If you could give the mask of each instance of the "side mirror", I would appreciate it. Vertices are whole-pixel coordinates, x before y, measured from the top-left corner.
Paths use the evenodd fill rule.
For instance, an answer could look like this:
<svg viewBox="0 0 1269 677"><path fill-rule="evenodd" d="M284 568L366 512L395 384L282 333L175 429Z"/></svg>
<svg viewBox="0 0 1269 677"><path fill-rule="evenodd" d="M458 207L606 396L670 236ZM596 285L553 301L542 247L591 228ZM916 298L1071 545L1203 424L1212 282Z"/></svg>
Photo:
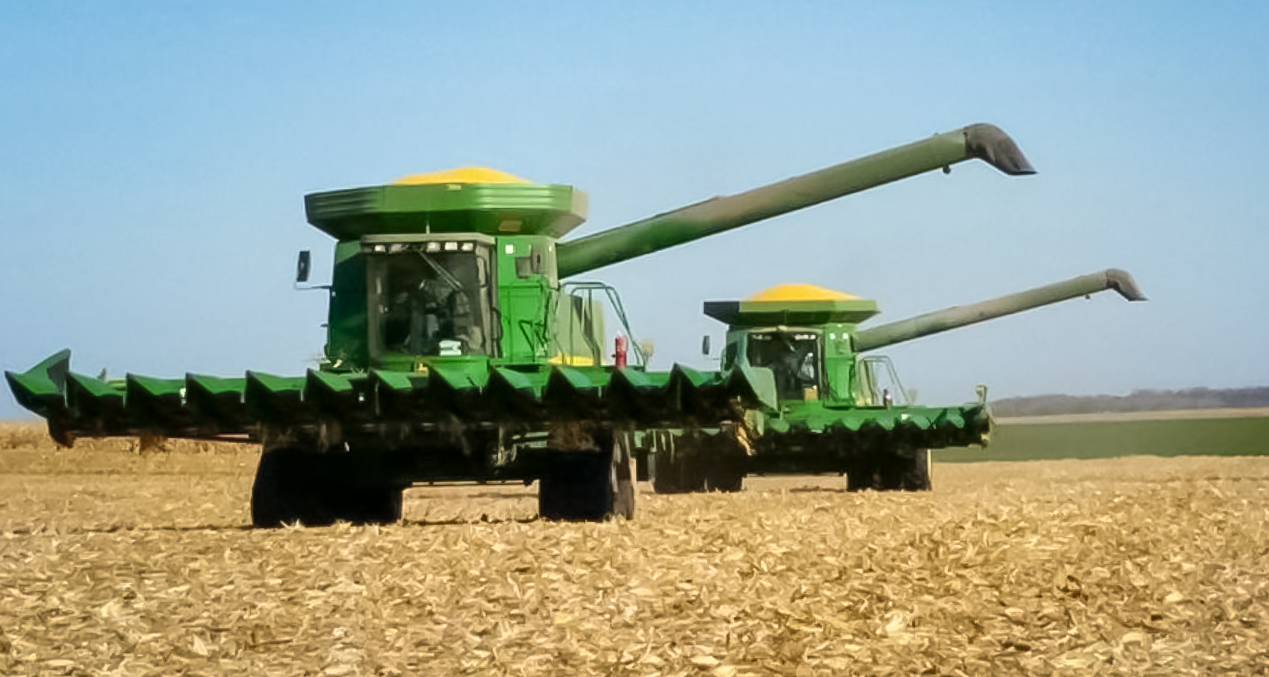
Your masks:
<svg viewBox="0 0 1269 677"><path fill-rule="evenodd" d="M702 339L701 349L702 355L706 356L710 356L711 344L711 339L710 335L704 335Z"/></svg>
<svg viewBox="0 0 1269 677"><path fill-rule="evenodd" d="M308 281L311 267L311 254L309 250L301 250L298 255L296 271L296 283L304 283Z"/></svg>

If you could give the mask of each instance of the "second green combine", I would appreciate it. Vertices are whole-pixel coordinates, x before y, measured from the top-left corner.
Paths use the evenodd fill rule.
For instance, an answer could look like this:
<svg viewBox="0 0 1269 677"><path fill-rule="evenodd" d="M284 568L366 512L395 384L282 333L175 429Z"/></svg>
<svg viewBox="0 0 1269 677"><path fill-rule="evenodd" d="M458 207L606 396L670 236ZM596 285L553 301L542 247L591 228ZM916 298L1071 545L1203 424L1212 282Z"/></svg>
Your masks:
<svg viewBox="0 0 1269 677"><path fill-rule="evenodd" d="M987 444L991 423L985 387L979 387L978 401L958 406L919 406L909 400L889 357L868 353L895 344L1110 289L1132 302L1146 299L1126 271L1111 269L966 306L954 307L879 326L862 329L858 326L879 313L877 302L810 285L781 285L740 301L705 302L704 313L728 326L720 368L752 374L761 391L774 392L774 405L749 411L742 425L657 432L649 437L651 474L657 492L738 491L746 474L846 474L848 490L927 490L931 488L931 449Z"/></svg>

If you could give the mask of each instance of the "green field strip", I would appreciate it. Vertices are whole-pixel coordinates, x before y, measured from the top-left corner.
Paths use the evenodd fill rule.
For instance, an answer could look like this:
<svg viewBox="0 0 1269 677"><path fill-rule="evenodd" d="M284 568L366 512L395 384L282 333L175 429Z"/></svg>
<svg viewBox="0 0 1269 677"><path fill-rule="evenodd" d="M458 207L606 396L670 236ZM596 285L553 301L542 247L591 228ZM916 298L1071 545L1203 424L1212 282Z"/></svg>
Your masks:
<svg viewBox="0 0 1269 677"><path fill-rule="evenodd" d="M990 446L985 449L974 447L935 451L935 460L941 462L1003 461L1110 458L1141 455L1171 456L1250 456L1269 455L1269 417L1191 419L1010 425L999 425L992 430Z"/></svg>

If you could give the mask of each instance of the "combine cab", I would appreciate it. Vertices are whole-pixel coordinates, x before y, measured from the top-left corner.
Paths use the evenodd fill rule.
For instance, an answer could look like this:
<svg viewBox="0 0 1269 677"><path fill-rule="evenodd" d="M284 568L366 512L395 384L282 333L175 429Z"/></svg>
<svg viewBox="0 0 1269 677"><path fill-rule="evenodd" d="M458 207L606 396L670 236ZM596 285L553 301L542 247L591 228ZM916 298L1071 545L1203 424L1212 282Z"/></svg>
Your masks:
<svg viewBox="0 0 1269 677"><path fill-rule="evenodd" d="M976 403L946 407L919 406L906 401L906 393L888 357L865 354L883 347L1050 304L1112 289L1131 302L1146 300L1128 273L1112 269L967 306L955 307L872 328L860 329L859 325L879 313L877 302L809 285L786 285L772 288L742 301L706 302L705 314L729 326L720 362L723 370L747 373L760 390L774 391L775 406L750 411L745 425L677 432L657 438L658 450L652 457L655 489L665 493L712 490L739 491L746 474L845 473L849 490L927 490L931 488L930 449L987 444L991 423L984 386Z"/></svg>
<svg viewBox="0 0 1269 677"><path fill-rule="evenodd" d="M615 292L603 285L562 279L964 160L981 159L1010 175L1033 172L1007 135L991 125L974 125L736 195L706 201L574 241L560 241L586 217L587 195L568 185L537 184L494 170L470 169L407 177L392 184L307 195L308 222L336 239L325 358L318 367L295 377L249 371L238 377L211 376L97 378L69 371L69 351L58 353L25 373L5 373L19 403L47 419L51 436L66 447L80 437L123 436L251 440L264 445L251 497L253 524L356 522L382 523L400 520L402 490L414 482L539 481L539 512L550 519L593 519L634 512L635 441L663 438L672 430L745 430L747 416L770 414L772 430L783 420L767 373L747 359L732 359L721 371L701 372L677 365L668 371L648 371L635 342L608 365L602 299L622 316ZM298 279L308 279L309 257L301 253Z"/></svg>

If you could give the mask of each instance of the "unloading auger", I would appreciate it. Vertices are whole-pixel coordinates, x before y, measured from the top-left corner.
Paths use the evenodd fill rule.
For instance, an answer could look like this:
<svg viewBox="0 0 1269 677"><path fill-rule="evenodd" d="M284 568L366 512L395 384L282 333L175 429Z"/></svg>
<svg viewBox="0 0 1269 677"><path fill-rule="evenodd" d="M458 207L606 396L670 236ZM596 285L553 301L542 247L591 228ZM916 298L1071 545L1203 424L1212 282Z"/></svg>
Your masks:
<svg viewBox="0 0 1269 677"><path fill-rule="evenodd" d="M392 184L310 194L305 199L308 221L336 240L324 360L301 377L249 371L240 377L207 376L98 378L70 371L70 351L59 352L25 373L5 372L18 403L47 419L52 438L68 447L76 438L133 435L174 438L254 440L264 445L251 497L253 524L398 521L402 514L402 490L414 482L539 480L539 510L548 519L598 519L612 513L633 517L636 443L648 431L731 425L775 402L754 371L742 365L704 372L677 365L667 371L648 371L614 290L604 284L566 281L568 277L969 159L982 159L1008 175L1034 172L1012 140L994 125L977 124L739 194L698 203L574 241L559 241L586 219L587 196L570 185L537 184L491 169L467 169L406 177ZM615 364L606 363L603 300L609 301L622 324ZM297 281L307 281L309 253L301 252Z"/></svg>

